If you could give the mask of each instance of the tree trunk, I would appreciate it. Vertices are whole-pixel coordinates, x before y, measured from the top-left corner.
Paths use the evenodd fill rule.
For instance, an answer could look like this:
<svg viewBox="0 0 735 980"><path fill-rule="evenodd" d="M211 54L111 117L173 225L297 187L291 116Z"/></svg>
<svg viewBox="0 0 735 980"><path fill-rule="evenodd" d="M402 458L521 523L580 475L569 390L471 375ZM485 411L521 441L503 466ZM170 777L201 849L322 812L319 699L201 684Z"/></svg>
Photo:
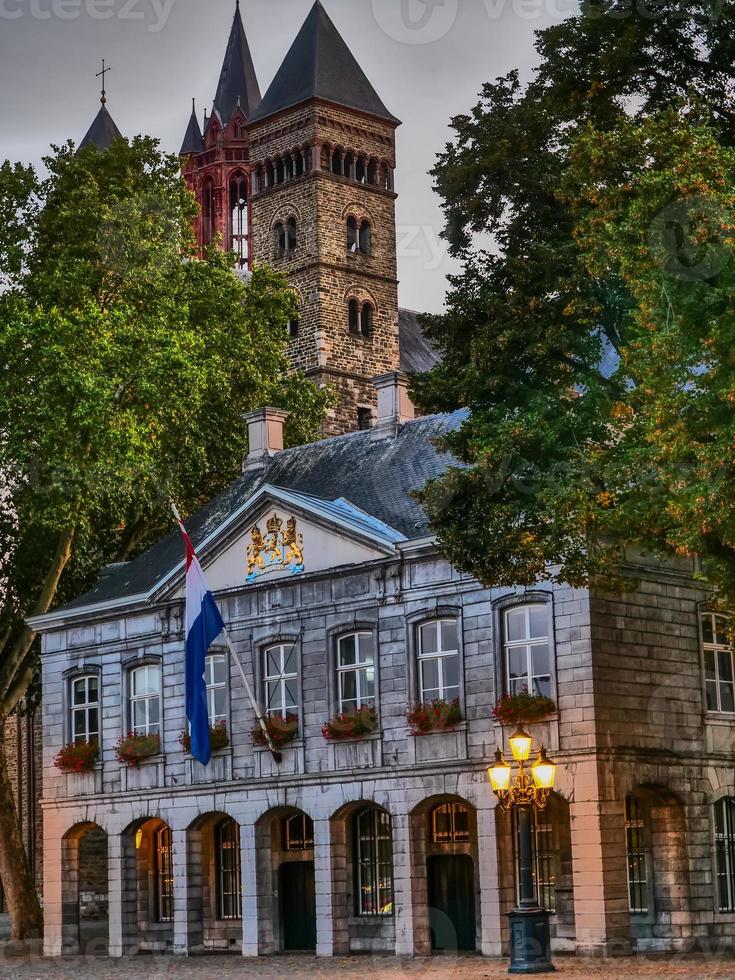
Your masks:
<svg viewBox="0 0 735 980"><path fill-rule="evenodd" d="M33 879L28 864L16 812L8 768L5 746L5 718L0 715L0 873L11 924L11 940L24 941L41 935L43 923L41 908Z"/></svg>

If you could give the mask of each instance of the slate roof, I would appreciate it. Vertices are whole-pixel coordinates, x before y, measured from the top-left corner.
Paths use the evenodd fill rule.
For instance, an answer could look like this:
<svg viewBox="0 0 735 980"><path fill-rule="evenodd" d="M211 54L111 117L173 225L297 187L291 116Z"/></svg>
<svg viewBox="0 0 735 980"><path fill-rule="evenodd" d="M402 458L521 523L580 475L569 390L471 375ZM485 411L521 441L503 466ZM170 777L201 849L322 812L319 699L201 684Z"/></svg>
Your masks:
<svg viewBox="0 0 735 980"><path fill-rule="evenodd" d="M251 122L263 119L285 109L298 105L313 98L317 98L362 111L398 124L399 120L388 111L319 0L316 1L257 110L249 117Z"/></svg>
<svg viewBox="0 0 735 980"><path fill-rule="evenodd" d="M240 11L239 0L237 0L236 10L213 106L225 126L229 122L239 102L245 116L249 119L261 101L261 94Z"/></svg>
<svg viewBox="0 0 735 980"><path fill-rule="evenodd" d="M195 107L193 104L192 112L188 126L179 155L184 156L201 153L204 148L204 141L197 117Z"/></svg>
<svg viewBox="0 0 735 980"><path fill-rule="evenodd" d="M458 428L467 417L466 410L450 414L424 417L407 423L397 437L378 441L373 440L369 431L340 436L281 452L263 471L243 474L221 494L193 515L186 523L195 547L204 541L265 484L319 498L344 512L363 511L367 523L386 525L408 540L424 537L431 533L425 513L410 493L445 471L454 461L451 456L439 453L434 444L435 439ZM182 559L182 547L179 532L173 532L130 563L111 567L95 588L67 605L64 610L123 599L146 593L157 586Z"/></svg>
<svg viewBox="0 0 735 980"><path fill-rule="evenodd" d="M431 370L441 359L424 334L416 312L404 309L399 309L399 330L400 370L408 374L422 373Z"/></svg>
<svg viewBox="0 0 735 980"><path fill-rule="evenodd" d="M116 139L123 139L122 135L106 107L104 102L91 126L79 145L78 150L82 150L91 145L95 146L101 152L105 152Z"/></svg>

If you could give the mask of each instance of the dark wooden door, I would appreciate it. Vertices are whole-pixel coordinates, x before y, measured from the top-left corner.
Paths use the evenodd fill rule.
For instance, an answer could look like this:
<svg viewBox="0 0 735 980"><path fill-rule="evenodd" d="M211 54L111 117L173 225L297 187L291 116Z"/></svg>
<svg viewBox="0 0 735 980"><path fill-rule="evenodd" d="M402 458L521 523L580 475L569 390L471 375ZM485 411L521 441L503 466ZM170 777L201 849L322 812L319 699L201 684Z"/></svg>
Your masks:
<svg viewBox="0 0 735 980"><path fill-rule="evenodd" d="M439 855L428 858L428 886L429 914L432 948L437 951L468 951L476 949L475 892L473 859L467 855Z"/></svg>
<svg viewBox="0 0 735 980"><path fill-rule="evenodd" d="M314 862L284 862L280 867L280 885L284 946L287 951L316 950L316 915Z"/></svg>

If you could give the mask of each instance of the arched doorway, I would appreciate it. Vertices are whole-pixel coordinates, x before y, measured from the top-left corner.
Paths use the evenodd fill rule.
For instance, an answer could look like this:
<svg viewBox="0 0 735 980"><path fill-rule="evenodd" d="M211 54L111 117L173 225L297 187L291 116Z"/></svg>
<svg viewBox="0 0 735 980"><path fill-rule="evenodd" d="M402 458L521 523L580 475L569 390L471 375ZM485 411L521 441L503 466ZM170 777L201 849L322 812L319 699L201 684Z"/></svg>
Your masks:
<svg viewBox="0 0 735 980"><path fill-rule="evenodd" d="M480 899L478 888L477 820L474 807L461 797L447 796L427 799L416 808L411 817L413 900L414 904L414 941L417 954L444 953L477 950L479 931Z"/></svg>
<svg viewBox="0 0 735 980"><path fill-rule="evenodd" d="M106 954L109 945L108 884L108 838L106 832L95 823L84 823L76 826L67 832L62 842L62 937L64 952L80 953L85 955Z"/></svg>
<svg viewBox="0 0 735 980"><path fill-rule="evenodd" d="M172 831L166 822L158 818L142 818L129 826L122 835L122 872L123 906L122 925L123 952L127 954L142 951L164 952L173 949L174 929L174 863Z"/></svg>
<svg viewBox="0 0 735 980"><path fill-rule="evenodd" d="M312 819L303 810L287 807L278 807L263 815L256 824L256 840L258 868L259 947L263 953L282 952L311 952L316 950L316 895L314 861L314 831Z"/></svg>
<svg viewBox="0 0 735 980"><path fill-rule="evenodd" d="M240 824L224 812L213 812L201 816L194 821L187 831L187 855L189 946L191 952L207 950L241 951L243 939L243 910Z"/></svg>

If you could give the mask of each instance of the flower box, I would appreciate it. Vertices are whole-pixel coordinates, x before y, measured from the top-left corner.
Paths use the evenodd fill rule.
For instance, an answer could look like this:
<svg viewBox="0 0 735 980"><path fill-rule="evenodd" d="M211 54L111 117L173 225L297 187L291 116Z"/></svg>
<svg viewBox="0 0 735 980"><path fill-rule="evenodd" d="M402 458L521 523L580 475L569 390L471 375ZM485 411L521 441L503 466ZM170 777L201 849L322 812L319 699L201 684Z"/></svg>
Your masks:
<svg viewBox="0 0 735 980"><path fill-rule="evenodd" d="M378 721L376 712L373 707L366 706L352 711L339 714L327 722L322 728L322 735L329 741L343 741L363 738L371 734L376 730Z"/></svg>
<svg viewBox="0 0 735 980"><path fill-rule="evenodd" d="M452 729L463 720L459 699L449 701L438 699L430 702L416 704L408 709L406 716L412 735L419 736Z"/></svg>
<svg viewBox="0 0 735 980"><path fill-rule="evenodd" d="M545 696L531 694L526 690L516 694L507 694L497 702L493 710L493 716L500 725L511 727L534 723L556 712L556 704L552 699Z"/></svg>
<svg viewBox="0 0 735 980"><path fill-rule="evenodd" d="M69 744L62 748L54 759L54 766L65 774L85 774L93 772L99 757L99 743L95 740L90 742L84 741Z"/></svg>
<svg viewBox="0 0 735 980"><path fill-rule="evenodd" d="M265 726L274 748L280 748L294 741L298 735L299 725L299 716L294 713L288 713L285 718L280 715L268 716L265 720ZM251 731L251 738L254 745L260 747L268 747L266 736L259 722L255 724Z"/></svg>
<svg viewBox="0 0 735 980"><path fill-rule="evenodd" d="M131 732L119 739L115 746L115 750L118 761L132 767L137 768L147 759L160 754L161 743L159 734L136 734Z"/></svg>
<svg viewBox="0 0 735 980"><path fill-rule="evenodd" d="M226 722L222 721L213 726L210 726L209 732L210 736L210 748L212 752L220 751L228 747L230 743ZM190 732L186 730L181 733L179 738L179 742L184 750L187 754L191 754L191 741Z"/></svg>

